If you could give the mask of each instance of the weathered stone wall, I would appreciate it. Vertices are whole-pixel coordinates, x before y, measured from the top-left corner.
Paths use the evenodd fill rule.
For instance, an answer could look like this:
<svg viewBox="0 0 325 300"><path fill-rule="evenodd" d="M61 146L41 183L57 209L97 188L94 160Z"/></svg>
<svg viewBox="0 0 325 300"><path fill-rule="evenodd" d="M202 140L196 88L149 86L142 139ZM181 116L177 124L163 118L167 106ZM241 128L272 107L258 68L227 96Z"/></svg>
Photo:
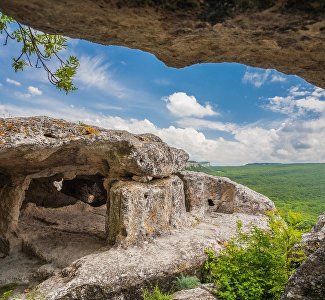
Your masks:
<svg viewBox="0 0 325 300"><path fill-rule="evenodd" d="M266 197L225 178L199 173L182 171L189 156L184 150L172 148L153 135L135 135L122 131L105 130L44 117L0 119L0 251L9 254L5 259L26 253L48 264L51 271L49 280L40 285L40 289L48 294L46 299L101 299L141 299L141 285L160 283L168 289L176 275L190 273L200 269L205 259L204 249L208 248L219 249L235 234L237 221L241 219L246 229L253 225L266 228L266 218L263 213L274 208L274 204ZM0 273L11 274L6 269L10 264L7 259L6 266L0 265ZM91 200L96 198L100 199L98 208ZM55 274L55 268L66 268Z"/></svg>
<svg viewBox="0 0 325 300"><path fill-rule="evenodd" d="M91 205L96 193L100 200L99 205L107 203L106 235L109 243L126 246L137 244L172 231L173 229L191 225L193 221L212 212L231 213L262 214L274 208L274 204L266 197L227 179L194 172L182 172L189 155L185 151L170 147L152 134L135 135L122 131L105 130L44 117L26 118L0 119L1 133L0 140L0 221L1 250L7 253L19 249L21 240L18 225L19 214L23 201L25 206L30 202L45 207L58 207L75 203L79 200ZM54 185L54 181L63 181L60 192ZM92 184L97 184L97 189L93 190ZM89 184L84 192L84 184Z"/></svg>
<svg viewBox="0 0 325 300"><path fill-rule="evenodd" d="M18 222L20 209L31 180L41 178L60 177L64 179L73 179L80 175L92 175L99 174L104 178L111 180L116 179L146 176L152 178L162 178L167 177L183 168L188 158L188 154L184 151L170 147L159 138L150 134L134 135L124 131L105 130L88 126L75 124L45 117L0 119L0 242L2 252L9 252L17 244L18 234ZM41 196L42 192L33 191L34 196ZM56 193L53 188L47 194Z"/></svg>
<svg viewBox="0 0 325 300"><path fill-rule="evenodd" d="M174 229L186 225L186 220L185 199L183 183L179 177L172 176L164 179L157 179L147 183L143 183L132 181L119 181L113 184L110 190L107 225L108 231L108 239L111 244L135 244L147 239L159 236Z"/></svg>
<svg viewBox="0 0 325 300"><path fill-rule="evenodd" d="M265 196L258 193L242 185L236 183L224 177L214 176L208 175L204 173L185 171L178 173L184 184L187 210L198 215L204 215L208 210L223 213L233 213L262 214L269 210L275 209L273 202Z"/></svg>
<svg viewBox="0 0 325 300"><path fill-rule="evenodd" d="M21 22L46 32L62 34L70 37L84 39L102 44L119 45L151 52L168 65L179 68L199 63L236 62L257 67L276 69L287 74L295 74L320 87L325 87L325 58L324 54L325 42L325 5L323 0L302 1L288 0L258 0L254 1L236 0L200 0L140 1L118 0L114 1L86 0L53 1L49 0L1 0L0 9Z"/></svg>

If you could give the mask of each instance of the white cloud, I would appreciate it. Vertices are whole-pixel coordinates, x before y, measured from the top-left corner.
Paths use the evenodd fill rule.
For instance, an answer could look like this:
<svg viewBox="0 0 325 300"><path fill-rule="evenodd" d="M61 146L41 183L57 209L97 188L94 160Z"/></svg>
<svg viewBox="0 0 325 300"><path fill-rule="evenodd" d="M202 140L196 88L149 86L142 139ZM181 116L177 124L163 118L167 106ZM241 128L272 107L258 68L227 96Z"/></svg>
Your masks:
<svg viewBox="0 0 325 300"><path fill-rule="evenodd" d="M273 74L271 77L271 82L285 82L287 79L285 77L278 74Z"/></svg>
<svg viewBox="0 0 325 300"><path fill-rule="evenodd" d="M266 70L262 72L254 72L246 71L242 80L243 83L249 83L255 86L256 87L261 87L268 79L271 73L271 70Z"/></svg>
<svg viewBox="0 0 325 300"><path fill-rule="evenodd" d="M109 69L110 65L109 63L105 63L101 57L95 57L81 56L79 60L80 62L80 66L78 69L77 74L75 80L80 88L84 86L90 88L96 88L110 95L112 95L118 98L123 98L127 97L129 90L117 81L113 79L112 74Z"/></svg>
<svg viewBox="0 0 325 300"><path fill-rule="evenodd" d="M27 93L23 93L18 91L14 92L14 95L18 98L23 100L27 100L35 96L41 96L43 93L39 88L31 86L30 85L27 89Z"/></svg>
<svg viewBox="0 0 325 300"><path fill-rule="evenodd" d="M28 93L24 93L16 91L17 92L14 92L15 97L17 97L17 98L25 100L26 99L28 99L32 96Z"/></svg>
<svg viewBox="0 0 325 300"><path fill-rule="evenodd" d="M325 91L320 88L316 88L312 91L300 90L298 86L289 88L289 96L276 96L268 99L269 103L265 107L272 111L288 115L292 118L304 115L310 112L316 113L320 113L325 111Z"/></svg>
<svg viewBox="0 0 325 300"><path fill-rule="evenodd" d="M308 94L308 91L304 90L301 90L299 86L294 86L289 89L289 93L290 95L295 97L298 96L304 96Z"/></svg>
<svg viewBox="0 0 325 300"><path fill-rule="evenodd" d="M21 83L15 80L8 78L6 78L6 82L13 85L17 86L21 86Z"/></svg>
<svg viewBox="0 0 325 300"><path fill-rule="evenodd" d="M204 106L198 103L197 99L193 96L190 96L183 92L177 92L163 98L166 102L167 109L174 115L181 117L186 117L193 116L200 117L217 115L218 113L212 109L211 105L207 104Z"/></svg>
<svg viewBox="0 0 325 300"><path fill-rule="evenodd" d="M249 124L243 127L230 123L215 122L194 118L182 118L177 124L186 127L182 128L174 126L160 128L147 119L128 119L95 113L82 107L72 106L63 101L41 97L29 97L28 104L16 106L11 104L0 104L0 116L23 116L47 115L58 118L63 118L75 122L79 121L107 128L125 130L135 133L152 133L157 135L172 146L184 149L191 154L191 159L200 160L206 160L218 165L239 165L254 162L325 162L325 110L312 119L288 118L280 122L268 124ZM231 138L209 138L203 133L199 131L203 128L207 128L224 131ZM313 91L309 91L308 97L319 97L318 102L324 95L324 91L316 87ZM319 111L318 105L315 109L315 103L308 100L309 105L313 110Z"/></svg>
<svg viewBox="0 0 325 300"><path fill-rule="evenodd" d="M42 95L42 91L38 88L37 87L29 86L27 90L28 90L29 93L33 96L38 96Z"/></svg>
<svg viewBox="0 0 325 300"><path fill-rule="evenodd" d="M275 82L285 82L286 78L279 73L274 73L276 72L269 69L258 71L250 71L248 68L245 73L242 79L242 82L246 84L251 84L258 88L267 83L270 82L274 83Z"/></svg>
<svg viewBox="0 0 325 300"><path fill-rule="evenodd" d="M188 127L198 129L209 129L228 132L233 132L239 127L235 124L231 123L227 123L212 121L194 118L184 118L177 121L177 124L183 127Z"/></svg>

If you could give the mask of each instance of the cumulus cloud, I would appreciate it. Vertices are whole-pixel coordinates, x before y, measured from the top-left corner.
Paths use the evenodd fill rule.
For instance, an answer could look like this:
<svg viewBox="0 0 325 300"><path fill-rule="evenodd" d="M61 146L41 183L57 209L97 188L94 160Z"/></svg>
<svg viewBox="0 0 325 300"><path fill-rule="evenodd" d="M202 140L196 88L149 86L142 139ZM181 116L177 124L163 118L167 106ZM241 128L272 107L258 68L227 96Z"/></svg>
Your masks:
<svg viewBox="0 0 325 300"><path fill-rule="evenodd" d="M204 106L200 104L194 96L190 96L183 92L177 92L163 98L166 102L167 109L174 115L180 117L187 117L191 116L200 117L217 115L218 113L212 109L211 105L207 104Z"/></svg>
<svg viewBox="0 0 325 300"><path fill-rule="evenodd" d="M37 87L29 86L27 89L29 93L33 96L38 96L42 95L42 91L38 88Z"/></svg>
<svg viewBox="0 0 325 300"><path fill-rule="evenodd" d="M80 63L75 80L81 86L96 88L110 95L112 95L118 98L125 98L128 92L127 88L114 79L109 69L111 64L104 62L103 58L97 56L93 57L85 56L81 56L79 60Z"/></svg>
<svg viewBox="0 0 325 300"><path fill-rule="evenodd" d="M298 117L306 114L311 112L314 113L320 113L325 111L325 94L324 90L320 88L316 88L312 91L303 90L299 89L299 86L294 86L289 89L289 94L286 96L278 96L272 97L268 99L269 103L265 107L272 111L283 114L289 115L292 117Z"/></svg>
<svg viewBox="0 0 325 300"><path fill-rule="evenodd" d="M8 78L6 78L6 82L13 85L17 86L21 86L21 83L15 80Z"/></svg>
<svg viewBox="0 0 325 300"><path fill-rule="evenodd" d="M285 82L286 78L280 74L276 73L269 69L265 69L267 70L256 71L252 71L246 70L246 71L242 79L242 82L246 84L251 84L258 88L265 84L269 82Z"/></svg>
<svg viewBox="0 0 325 300"><path fill-rule="evenodd" d="M39 88L31 86L29 86L26 93L24 93L17 91L13 94L18 98L24 100L30 99L32 97L37 96L41 96L43 93Z"/></svg>

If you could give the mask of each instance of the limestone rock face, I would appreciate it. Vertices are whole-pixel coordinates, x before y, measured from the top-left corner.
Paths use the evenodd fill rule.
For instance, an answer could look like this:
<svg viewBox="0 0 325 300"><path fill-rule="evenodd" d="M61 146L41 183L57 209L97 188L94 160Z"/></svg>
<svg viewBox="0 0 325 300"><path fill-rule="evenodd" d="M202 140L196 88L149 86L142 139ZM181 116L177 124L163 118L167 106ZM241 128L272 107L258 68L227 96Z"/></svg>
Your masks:
<svg viewBox="0 0 325 300"><path fill-rule="evenodd" d="M183 67L199 63L236 62L257 67L276 69L287 74L295 74L320 87L325 87L325 58L324 54L325 42L325 5L323 0L302 1L288 0L224 1L198 0L136 1L128 0L106 1L73 0L65 1L39 0L1 0L0 5L1 10L23 23L46 32L63 34L65 36L84 39L103 44L119 45L151 52L167 64L174 67Z"/></svg>
<svg viewBox="0 0 325 300"><path fill-rule="evenodd" d="M187 210L197 214L201 215L210 210L223 213L232 213L237 212L251 214L263 214L269 210L275 209L274 203L269 198L250 189L242 185L236 183L227 178L208 175L204 173L187 171L183 171L178 174L184 183Z"/></svg>
<svg viewBox="0 0 325 300"><path fill-rule="evenodd" d="M73 165L74 169L78 168L82 170L87 166L104 174L108 174L112 177L136 175L143 176L150 176L159 178L168 176L184 168L188 155L185 151L170 147L159 138L151 134L134 135L125 131L113 130L107 130L83 124L80 125L47 117L34 117L30 118L12 118L0 119L0 164L2 177L12 174L30 175L51 168L51 172L47 170L48 173L69 171L69 166Z"/></svg>
<svg viewBox="0 0 325 300"><path fill-rule="evenodd" d="M122 131L106 130L82 124L75 124L45 117L26 118L0 119L0 253L0 283L10 283L16 272L22 274L17 280L25 283L47 280L39 285L39 289L46 294L46 300L104 300L108 299L131 300L142 299L142 287L158 284L164 289L169 290L176 275L198 273L206 258L204 250L208 248L218 250L225 246L225 242L236 234L237 221L241 221L246 231L254 225L266 229L267 219L262 213L274 207L273 203L267 198L226 178L211 176L201 173L181 171L189 157L185 151L170 147L159 138L150 134L135 135ZM32 256L36 260L31 262L28 256Z"/></svg>
<svg viewBox="0 0 325 300"><path fill-rule="evenodd" d="M168 177L170 178L152 180L148 183L143 183L132 181L118 181L111 186L110 193L110 199L107 222L108 234L108 239L111 244L134 244L142 240L158 236L175 228L185 225L186 219L185 199L183 183L179 177L175 176Z"/></svg>
<svg viewBox="0 0 325 300"><path fill-rule="evenodd" d="M302 264L290 278L287 286L281 299L284 300L319 300L325 298L325 242L323 241L321 245L316 252L309 256L307 260Z"/></svg>
<svg viewBox="0 0 325 300"><path fill-rule="evenodd" d="M31 118L12 118L0 119L0 249L5 252L9 251L11 247L9 241L13 242L13 237L17 236L17 228L20 209L25 198L25 194L31 183L31 190L34 185L33 180L37 180L36 189L28 192L29 199L38 198L32 201L39 204L44 202L44 195L48 195L47 204L54 206L56 202L66 202L71 204L77 202L71 196L71 191L66 191L68 195L61 195L53 185L55 180L68 180L79 179L79 183L71 183L69 189L74 186L80 188L75 194L83 195L83 199L78 199L87 202L91 202L97 197L99 204L105 203L105 190L97 188L98 192L91 195L89 191L94 190L96 182L82 191L81 183L92 181L95 176L112 180L118 178L137 176L145 176L155 178L162 178L167 177L182 169L188 159L188 155L185 151L170 147L159 138L151 134L134 135L125 131L107 130L82 124L76 124L46 117L33 117ZM41 191L41 186L49 187L47 193ZM66 190L67 184L63 184L62 191ZM52 178L51 183L47 178ZM51 194L53 199L49 199Z"/></svg>
<svg viewBox="0 0 325 300"><path fill-rule="evenodd" d="M325 213L321 214L318 219L318 220L312 231L303 235L302 242L305 252L308 256L307 260L299 267L291 277L281 299L284 300L316 300L325 298Z"/></svg>
<svg viewBox="0 0 325 300"><path fill-rule="evenodd" d="M302 243L306 254L309 255L313 253L320 247L321 243L325 241L325 213L324 213L318 217L318 220L311 232L305 233L302 238Z"/></svg>

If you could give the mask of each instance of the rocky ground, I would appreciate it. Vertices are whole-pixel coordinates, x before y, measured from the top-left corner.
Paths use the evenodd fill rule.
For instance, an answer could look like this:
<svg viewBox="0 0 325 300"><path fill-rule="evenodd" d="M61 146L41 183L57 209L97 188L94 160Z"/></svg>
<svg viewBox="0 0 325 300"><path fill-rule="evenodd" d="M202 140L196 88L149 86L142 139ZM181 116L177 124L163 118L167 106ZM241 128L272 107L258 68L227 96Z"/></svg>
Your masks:
<svg viewBox="0 0 325 300"><path fill-rule="evenodd" d="M210 248L217 250L222 249L225 241L235 234L237 220L241 220L244 224L244 228L248 229L253 224L265 228L267 223L265 216L255 216L243 214L228 214L212 213L204 219L191 227L177 230L170 235L155 238L138 246L123 248L119 247L81 258L60 273L48 279L40 285L40 289L48 295L46 299L141 299L142 288L146 285L154 285L158 282L163 289L169 289L173 280L181 273L185 274L197 272L203 264L206 258L203 250Z"/></svg>
<svg viewBox="0 0 325 300"><path fill-rule="evenodd" d="M216 298L213 294L213 292L214 286L210 284L204 284L199 287L194 289L184 290L177 292L173 295L173 300L215 300Z"/></svg>
<svg viewBox="0 0 325 300"><path fill-rule="evenodd" d="M141 299L142 287L159 282L161 287L170 288L174 279L180 274L196 273L200 277L200 269L205 259L204 250L208 248L219 250L223 248L225 242L235 234L237 220L241 220L247 230L253 225L266 228L266 218L262 216L257 216L242 214L231 214L213 213L189 228L176 230L171 234L156 238L139 245L125 248L119 247L105 248L102 238L97 242L97 237L103 234L101 226L98 222L93 223L91 217L94 212L80 224L78 219L79 215L76 211L66 218L71 210L52 209L47 212L36 208L32 205L22 219L22 230L26 232L29 255L22 253L0 259L0 285L14 282L26 286L48 279L39 286L40 290L47 295L47 299ZM178 299L187 299L184 292L177 294ZM193 295L208 293L200 290L193 291ZM99 220L103 217L99 211ZM33 231L29 226L35 226ZM32 211L34 216L29 217Z"/></svg>

